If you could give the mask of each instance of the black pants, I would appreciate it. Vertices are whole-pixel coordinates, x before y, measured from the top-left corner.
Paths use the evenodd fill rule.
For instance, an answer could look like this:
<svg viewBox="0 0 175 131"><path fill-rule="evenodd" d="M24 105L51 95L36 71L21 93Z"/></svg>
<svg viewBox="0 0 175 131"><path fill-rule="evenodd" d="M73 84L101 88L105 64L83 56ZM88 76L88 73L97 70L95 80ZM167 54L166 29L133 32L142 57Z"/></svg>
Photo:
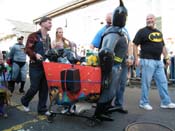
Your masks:
<svg viewBox="0 0 175 131"><path fill-rule="evenodd" d="M22 97L21 101L24 106L28 106L30 102L37 93L37 91L39 96L38 109L37 107L38 113L46 112L47 111L47 107L46 105L48 97L48 88L46 79L43 68L42 66L37 67L36 65L36 67L31 64L29 66L29 72L31 85L26 94Z"/></svg>

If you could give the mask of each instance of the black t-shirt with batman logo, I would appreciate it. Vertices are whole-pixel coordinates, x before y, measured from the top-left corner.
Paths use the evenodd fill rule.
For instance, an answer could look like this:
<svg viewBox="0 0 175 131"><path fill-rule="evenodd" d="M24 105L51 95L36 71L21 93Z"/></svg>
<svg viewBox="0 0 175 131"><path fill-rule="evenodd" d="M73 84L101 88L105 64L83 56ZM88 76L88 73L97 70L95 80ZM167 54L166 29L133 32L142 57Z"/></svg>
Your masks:
<svg viewBox="0 0 175 131"><path fill-rule="evenodd" d="M158 30L156 29L152 29L148 27L143 27L145 28L140 29L137 33L133 41L136 45L140 45L141 47L141 52L140 56L141 58L150 59L160 60L161 59L161 55L164 44L162 33Z"/></svg>

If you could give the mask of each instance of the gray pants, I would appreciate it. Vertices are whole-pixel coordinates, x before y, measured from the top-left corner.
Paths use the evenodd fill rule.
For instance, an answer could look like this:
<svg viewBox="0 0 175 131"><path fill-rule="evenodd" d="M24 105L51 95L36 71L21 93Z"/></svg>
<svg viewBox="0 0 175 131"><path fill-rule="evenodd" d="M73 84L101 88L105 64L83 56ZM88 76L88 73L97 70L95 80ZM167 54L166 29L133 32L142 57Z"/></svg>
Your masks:
<svg viewBox="0 0 175 131"><path fill-rule="evenodd" d="M99 101L97 102L101 103L105 103L111 101L114 97L116 93L116 86L118 82L119 79L117 78L119 77L121 72L120 69L120 65L114 65L112 68L112 77L111 82L109 86L109 87L102 89L102 90Z"/></svg>

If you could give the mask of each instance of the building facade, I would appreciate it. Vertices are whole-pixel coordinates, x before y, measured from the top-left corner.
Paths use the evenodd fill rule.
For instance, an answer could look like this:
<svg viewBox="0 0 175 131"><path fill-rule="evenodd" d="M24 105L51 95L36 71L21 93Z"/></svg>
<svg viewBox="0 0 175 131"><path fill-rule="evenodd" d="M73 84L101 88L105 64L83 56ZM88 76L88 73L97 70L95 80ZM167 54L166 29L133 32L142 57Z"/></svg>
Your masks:
<svg viewBox="0 0 175 131"><path fill-rule="evenodd" d="M64 36L68 38L78 44L85 45L90 44L95 34L105 23L105 15L107 12L111 12L119 5L119 1L115 0L74 0L70 2L70 3L52 11L46 13L45 15L52 17L53 25L52 31L50 33L53 40L55 36L55 31L57 27L63 27L64 31ZM173 14L175 13L175 7L173 6L175 2L172 0L166 0L168 1L160 0L123 0L126 7L127 7L128 11L128 18L126 27L130 34L132 40L137 30L145 26L145 19L146 15L150 13L154 13L156 15L157 19L157 27L163 32L165 40L169 40L171 38L175 38L175 30L173 30L175 27L174 22L175 24L175 18L173 18ZM35 24L40 19L38 18L34 20ZM85 4L82 3L84 2Z"/></svg>
<svg viewBox="0 0 175 131"><path fill-rule="evenodd" d="M36 30L36 25L24 22L12 20L5 20L3 24L6 28L3 30L5 30L4 33L0 34L0 50L5 51L9 51L9 48L14 45L17 41L17 37L22 36L24 36L24 45L26 42L26 40L29 34L34 31Z"/></svg>

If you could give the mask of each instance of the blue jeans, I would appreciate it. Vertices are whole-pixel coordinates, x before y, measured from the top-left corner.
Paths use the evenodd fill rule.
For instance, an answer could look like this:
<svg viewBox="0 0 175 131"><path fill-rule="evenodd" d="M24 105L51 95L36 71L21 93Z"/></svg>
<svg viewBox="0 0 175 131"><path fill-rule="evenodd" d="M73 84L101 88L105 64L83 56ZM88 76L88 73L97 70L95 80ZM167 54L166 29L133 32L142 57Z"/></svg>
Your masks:
<svg viewBox="0 0 175 131"><path fill-rule="evenodd" d="M14 62L12 66L12 80L15 80L16 81L19 74L20 73L21 73L20 76L21 76L20 81L26 81L27 67L27 65L26 64L21 67L16 63Z"/></svg>
<svg viewBox="0 0 175 131"><path fill-rule="evenodd" d="M119 76L118 77L118 82L116 86L117 90L116 88L116 93L115 106L119 107L123 107L124 99L124 93L126 85L127 79L128 68L125 62L121 64L121 72ZM120 66L119 64L118 66Z"/></svg>
<svg viewBox="0 0 175 131"><path fill-rule="evenodd" d="M155 81L158 89L161 101L161 104L167 105L167 104L171 103L171 100L168 93L168 86L167 79L164 72L164 65L162 61L161 60L145 59L140 59L140 63L142 71L141 88L141 95L140 104L142 105L149 104L149 100L148 95L149 97L149 91L152 79L152 77Z"/></svg>
<svg viewBox="0 0 175 131"><path fill-rule="evenodd" d="M136 66L136 77L141 77L140 71L141 73L140 66Z"/></svg>

